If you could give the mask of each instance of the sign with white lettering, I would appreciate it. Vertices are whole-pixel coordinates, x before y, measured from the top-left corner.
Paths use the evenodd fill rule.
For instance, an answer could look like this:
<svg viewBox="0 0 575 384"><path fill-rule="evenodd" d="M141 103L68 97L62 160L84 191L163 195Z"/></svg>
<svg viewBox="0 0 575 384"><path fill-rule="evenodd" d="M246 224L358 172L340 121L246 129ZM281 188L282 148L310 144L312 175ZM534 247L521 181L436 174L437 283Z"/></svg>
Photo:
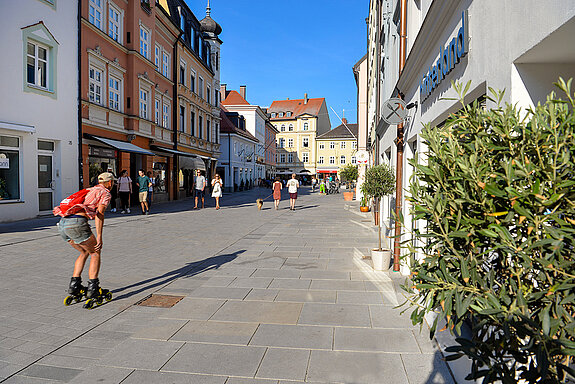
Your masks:
<svg viewBox="0 0 575 384"><path fill-rule="evenodd" d="M457 35L445 47L439 46L439 57L435 63L429 67L428 71L422 78L420 85L420 99L422 102L428 98L434 90L438 87L441 82L461 60L468 52L468 32L467 11L463 11L461 17L461 25Z"/></svg>
<svg viewBox="0 0 575 384"><path fill-rule="evenodd" d="M0 169L9 169L9 158L0 158Z"/></svg>

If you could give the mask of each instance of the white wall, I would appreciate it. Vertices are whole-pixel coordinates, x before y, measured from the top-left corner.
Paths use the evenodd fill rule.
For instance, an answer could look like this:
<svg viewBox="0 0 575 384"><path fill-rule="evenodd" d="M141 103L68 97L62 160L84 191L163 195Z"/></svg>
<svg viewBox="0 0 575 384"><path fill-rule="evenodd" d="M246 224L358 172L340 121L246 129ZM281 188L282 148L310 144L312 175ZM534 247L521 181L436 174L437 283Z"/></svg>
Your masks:
<svg viewBox="0 0 575 384"><path fill-rule="evenodd" d="M55 7L50 6L47 1L35 0L4 1L0 15L0 50L2 54L0 61L0 82L2 89L0 96L0 122L29 125L36 128L33 134L0 128L0 134L20 137L20 202L0 202L0 221L8 221L38 216L37 142L40 139L53 141L55 145L53 165L54 187L53 205L57 205L62 198L76 191L78 187L78 138L77 109L78 75L77 56L78 48L77 5L75 1L55 0ZM43 21L43 23L57 42L57 59L54 97L24 91L25 75L23 28Z"/></svg>

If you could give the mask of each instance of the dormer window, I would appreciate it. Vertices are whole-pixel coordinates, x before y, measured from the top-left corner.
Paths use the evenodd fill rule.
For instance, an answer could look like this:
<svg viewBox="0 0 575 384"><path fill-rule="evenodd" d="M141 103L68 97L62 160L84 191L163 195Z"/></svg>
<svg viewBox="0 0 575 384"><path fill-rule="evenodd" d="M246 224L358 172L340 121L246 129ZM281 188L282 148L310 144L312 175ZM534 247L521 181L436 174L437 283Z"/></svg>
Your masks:
<svg viewBox="0 0 575 384"><path fill-rule="evenodd" d="M271 117L274 118L276 117L276 113L274 111L272 114L271 112Z"/></svg>
<svg viewBox="0 0 575 384"><path fill-rule="evenodd" d="M286 114L287 117L291 117L292 116L292 112L290 111L289 110Z"/></svg>
<svg viewBox="0 0 575 384"><path fill-rule="evenodd" d="M284 117L284 112L279 112L279 117Z"/></svg>

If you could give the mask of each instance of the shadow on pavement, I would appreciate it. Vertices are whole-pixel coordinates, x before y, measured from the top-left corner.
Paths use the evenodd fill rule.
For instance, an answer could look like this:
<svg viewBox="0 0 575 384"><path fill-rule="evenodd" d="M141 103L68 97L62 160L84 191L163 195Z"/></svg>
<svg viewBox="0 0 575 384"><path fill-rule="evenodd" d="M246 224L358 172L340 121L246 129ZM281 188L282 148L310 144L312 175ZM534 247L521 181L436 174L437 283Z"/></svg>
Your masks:
<svg viewBox="0 0 575 384"><path fill-rule="evenodd" d="M188 263L180 268L165 273L165 274L138 282L112 291L115 294L134 288L139 287L139 288L133 291L127 292L116 297L115 300L124 299L140 293L146 290L164 285L180 278L189 278L210 270L217 269L223 265L232 261L246 251L242 250L233 253L214 256L196 262Z"/></svg>
<svg viewBox="0 0 575 384"><path fill-rule="evenodd" d="M457 382L454 379L453 375L447 364L444 357L440 351L436 351L434 355L433 369L426 380L423 384L434 384L438 383L453 384Z"/></svg>

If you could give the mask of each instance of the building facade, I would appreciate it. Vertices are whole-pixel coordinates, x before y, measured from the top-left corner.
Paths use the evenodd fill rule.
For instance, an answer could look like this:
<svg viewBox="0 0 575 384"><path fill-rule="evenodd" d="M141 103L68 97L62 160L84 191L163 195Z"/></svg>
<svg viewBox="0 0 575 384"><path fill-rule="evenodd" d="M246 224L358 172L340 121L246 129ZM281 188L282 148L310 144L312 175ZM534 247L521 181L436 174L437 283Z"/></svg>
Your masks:
<svg viewBox="0 0 575 384"><path fill-rule="evenodd" d="M368 125L367 102L367 98L368 94L367 90L368 78L367 53L354 65L353 70L355 80L357 89L357 126L358 152L357 156L358 164L358 176L356 192L356 199L359 200L363 197L361 187L365 179L365 174L367 167L371 164L373 160L369 155Z"/></svg>
<svg viewBox="0 0 575 384"><path fill-rule="evenodd" d="M349 124L344 117L341 125L321 135L317 136L316 143L317 164L316 173L320 179L332 176L336 176L340 178L340 170L344 167L350 164L357 165L357 158L358 142L357 138L358 134L358 124Z"/></svg>
<svg viewBox="0 0 575 384"><path fill-rule="evenodd" d="M0 19L0 48L3 53L0 81L3 90L0 96L0 222L30 218L45 214L51 215L52 208L64 198L77 190L79 185L78 160L78 8L77 3L53 0L23 0L3 4Z"/></svg>
<svg viewBox="0 0 575 384"><path fill-rule="evenodd" d="M222 152L217 171L223 180L225 192L233 192L242 190L253 187L256 183L255 175L256 175L255 159L254 155L256 151L259 141L246 128L246 120L240 113L227 111L223 105L221 108L221 125L220 138L222 145Z"/></svg>
<svg viewBox="0 0 575 384"><path fill-rule="evenodd" d="M324 98L315 98L309 99L306 93L304 99L284 100L275 100L268 109L270 120L278 132L276 139L277 149L277 173L297 173L315 175L317 170L316 137L329 131L331 127L327 106Z"/></svg>
<svg viewBox="0 0 575 384"><path fill-rule="evenodd" d="M268 116L265 123L265 143L264 154L265 176L266 179L271 180L275 177L277 171L276 156L277 158L276 139L278 133L279 133L275 127L270 121ZM266 113L267 116L267 110Z"/></svg>

